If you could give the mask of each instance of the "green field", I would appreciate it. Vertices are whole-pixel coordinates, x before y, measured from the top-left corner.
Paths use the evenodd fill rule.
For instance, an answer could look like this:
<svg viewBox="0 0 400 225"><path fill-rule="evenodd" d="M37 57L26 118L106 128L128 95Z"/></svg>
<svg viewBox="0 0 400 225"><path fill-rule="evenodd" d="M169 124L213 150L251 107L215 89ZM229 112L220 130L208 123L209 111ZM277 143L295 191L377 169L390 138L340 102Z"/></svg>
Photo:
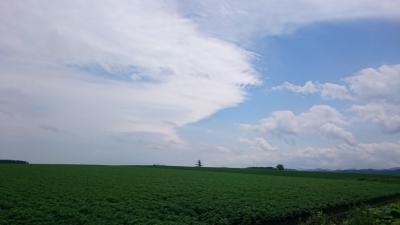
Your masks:
<svg viewBox="0 0 400 225"><path fill-rule="evenodd" d="M290 171L270 171L259 169L229 169L176 167L112 166L52 165L0 165L0 224L134 224L273 224L278 221L299 216L307 212L349 205L370 200L394 196L400 194L400 177L393 177L374 175L339 174L331 173L314 173Z"/></svg>

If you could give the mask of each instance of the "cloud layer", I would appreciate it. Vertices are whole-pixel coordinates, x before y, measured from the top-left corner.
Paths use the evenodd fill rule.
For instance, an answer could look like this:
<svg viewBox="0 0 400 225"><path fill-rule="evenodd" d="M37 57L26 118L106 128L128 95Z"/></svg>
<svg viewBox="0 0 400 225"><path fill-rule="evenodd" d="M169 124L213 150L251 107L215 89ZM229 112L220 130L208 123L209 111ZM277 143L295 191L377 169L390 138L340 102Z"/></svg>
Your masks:
<svg viewBox="0 0 400 225"><path fill-rule="evenodd" d="M256 0L251 2L238 0L224 0L216 2L211 0L203 1L186 1L180 5L181 9L185 15L193 20L206 32L226 40L232 41L241 44L248 43L249 40L267 36L274 36L288 33L300 27L319 22L334 21L339 21L352 19L375 18L396 19L400 19L400 2L391 0L383 0L379 1L371 0L329 0L325 1L313 0L279 1L281 0Z"/></svg>
<svg viewBox="0 0 400 225"><path fill-rule="evenodd" d="M379 68L368 68L346 78L343 83L321 83L311 80L300 86L287 82L272 89L278 91L289 91L304 95L317 93L325 100L343 100L351 104L349 111L354 114L354 118L326 104L312 106L304 112L296 113L291 110L273 112L256 123L242 124L244 136L236 138L232 143L204 144L186 142L176 133L179 129L209 117L217 112L245 101L247 87L261 84L262 76L254 68L253 61L258 56L250 50L254 40L268 36L285 35L303 26L320 22L367 18L400 19L400 1L350 0L321 1L315 0L281 1L274 0L260 1L164 1L124 0L116 2L107 0L95 1L14 1L0 1L0 142L3 146L0 157L28 158L35 162L142 163L164 162L172 164L183 164L200 156L215 165L233 165L242 166L247 163L277 162L290 163L294 166L313 165L319 160L321 167L347 166L358 157L369 163L383 163L383 156L397 157L398 142L358 143L351 130L353 123L375 123L387 134L398 134L400 130L400 88L400 65L385 65ZM333 141L336 145L331 147L309 146L286 149L279 144L281 140L294 146L293 138L307 135ZM387 165L394 165L397 161L391 157Z"/></svg>
<svg viewBox="0 0 400 225"><path fill-rule="evenodd" d="M251 54L231 44L208 36L199 31L192 22L180 16L173 7L162 2L134 1L122 1L117 4L111 1L68 1L56 3L52 1L29 1L22 3L5 1L0 6L0 31L1 35L0 46L1 67L0 72L0 90L4 93L3 98L13 98L12 102L3 99L0 106L1 112L12 112L15 119L10 123L10 115L2 113L0 118L3 124L9 124L8 129L27 128L26 126L52 126L72 132L83 130L87 133L101 132L147 132L164 134L169 140L180 141L173 129L203 119L222 109L236 105L245 99L244 88L248 85L255 85L258 81L257 74L250 63ZM45 108L41 117L33 112L40 107Z"/></svg>
<svg viewBox="0 0 400 225"><path fill-rule="evenodd" d="M400 133L400 127L400 64L395 65L383 65L377 69L371 68L364 69L355 75L346 79L350 90L354 93L356 101L351 110L357 114L357 119L364 122L371 122L380 126L384 132L391 133Z"/></svg>
<svg viewBox="0 0 400 225"><path fill-rule="evenodd" d="M400 65L383 65L378 68L366 68L342 79L342 84L328 83L321 83L317 81L308 81L303 85L296 85L289 82L285 82L272 88L273 91L286 91L304 95L319 94L323 100L329 100L346 101L349 105L343 114L331 106L325 105L312 106L308 111L296 115L291 111L278 111L254 124L242 124L243 128L255 132L255 136L262 136L272 138L275 134L282 140L288 137L303 135L309 133L313 134L313 139L318 134L339 141L333 146L322 146L318 144L306 144L306 146L298 146L291 144L288 147L277 142L274 147L276 149L274 159L294 165L298 161L306 165L312 165L323 168L368 168L395 167L399 165L400 144L396 141L370 142L364 143L357 141L353 134L345 128L354 129L361 124L367 127L372 124L377 125L383 133L375 132L375 136L396 137L400 131L400 110L398 106L400 93ZM258 147L258 142L246 142ZM254 155L263 155L263 152L253 152Z"/></svg>
<svg viewBox="0 0 400 225"><path fill-rule="evenodd" d="M271 116L262 119L256 124L242 124L242 127L246 129L255 131L261 134L268 135L276 135L280 137L284 137L288 135L298 135L306 133L319 134L330 139L337 139L348 144L355 144L355 140L352 134L348 131L347 131L342 127L348 123L343 115L333 108L327 105L317 105L312 107L307 111L296 116L292 111L279 111L273 112Z"/></svg>
<svg viewBox="0 0 400 225"><path fill-rule="evenodd" d="M310 94L319 93L322 98L325 99L348 100L352 102L351 111L356 114L355 120L362 122L369 122L374 123L380 126L384 132L391 133L396 133L400 132L400 109L398 105L400 102L400 64L395 65L383 65L376 69L372 68L366 68L348 77L344 78L344 84L325 83L323 84L313 81L307 81L303 86L293 84L289 82L284 82L283 84L270 88L275 91L288 91L303 94Z"/></svg>

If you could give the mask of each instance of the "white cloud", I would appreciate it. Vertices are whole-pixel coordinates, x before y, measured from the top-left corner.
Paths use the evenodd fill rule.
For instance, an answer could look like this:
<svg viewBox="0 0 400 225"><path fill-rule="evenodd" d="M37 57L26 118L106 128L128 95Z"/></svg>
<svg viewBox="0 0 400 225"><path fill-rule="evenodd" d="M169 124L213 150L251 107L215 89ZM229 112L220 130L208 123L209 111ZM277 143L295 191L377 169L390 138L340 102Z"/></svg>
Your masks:
<svg viewBox="0 0 400 225"><path fill-rule="evenodd" d="M239 138L240 142L248 144L257 148L258 149L266 152L275 151L277 148L272 145L264 138L260 137L257 137L252 139L244 138Z"/></svg>
<svg viewBox="0 0 400 225"><path fill-rule="evenodd" d="M351 91L352 91L359 102L379 102L396 103L400 103L400 64L395 65L383 65L376 69L372 68L367 68L360 71L352 76L345 79L349 86Z"/></svg>
<svg viewBox="0 0 400 225"><path fill-rule="evenodd" d="M279 151L265 151L256 147L255 143L248 141L243 143L251 146L245 151L236 151L232 154L224 155L225 164L227 162L233 165L240 166L274 166L281 162L285 167L290 168L315 169L315 168L334 169L358 169L373 168L377 169L397 167L400 163L400 142L389 142L367 143L357 144L353 145L345 144L327 147L305 146L307 147L292 146L279 148Z"/></svg>
<svg viewBox="0 0 400 225"><path fill-rule="evenodd" d="M198 23L201 28L211 34L238 43L242 44L250 39L257 38L264 36L280 35L291 31L299 27L318 22L352 19L373 18L400 19L400 2L391 0L327 0L323 1L317 0L300 0L292 1L270 0L256 0L252 1L230 0L215 1L209 0L202 1L186 1L179 5L183 13Z"/></svg>
<svg viewBox="0 0 400 225"><path fill-rule="evenodd" d="M355 121L369 122L377 124L381 127L384 132L389 133L396 133L400 132L400 107L397 105L400 104L400 64L395 65L383 65L376 69L372 68L366 68L344 79L346 85L342 85L331 83L327 83L321 84L317 82L308 81L303 87L286 82L278 86L272 87L272 90L284 90L297 93L310 94L319 92L322 98L327 99L347 100L352 102L351 111L357 114ZM311 92L306 90L305 86L312 86L316 90Z"/></svg>
<svg viewBox="0 0 400 225"><path fill-rule="evenodd" d="M242 127L246 129L252 130L263 133L268 133L272 132L290 134L294 134L298 132L300 128L297 120L296 117L293 112L289 111L275 111L277 112L273 112L271 116L261 119L258 124L252 125L254 124L241 124Z"/></svg>
<svg viewBox="0 0 400 225"><path fill-rule="evenodd" d="M306 94L310 94L315 93L318 91L318 84L314 84L313 82L309 81L308 81L302 86L295 85L289 82L285 82L280 85L272 87L272 90L277 91L288 91L296 93Z"/></svg>
<svg viewBox="0 0 400 225"><path fill-rule="evenodd" d="M29 1L19 2L8 0L0 2L0 118L0 141L5 147L2 153L9 156L27 156L39 162L91 162L97 163L122 162L127 163L134 153L135 163L151 163L164 160L175 163L184 154L154 151L186 148L175 144L182 141L174 130L205 118L222 109L235 106L246 99L245 86L258 84L257 73L251 64L253 54L239 47L254 37L283 34L304 25L325 21L360 18L399 18L399 2L387 0L381 1L370 0L330 1L305 0L297 1L255 1L251 2L235 1L117 1ZM342 128L348 124L341 114L329 106L314 106L309 111L296 115L290 111L279 111L264 119L259 124L246 126L259 132L296 135L308 132L334 138L351 144L355 141L351 133ZM241 153L237 148L220 146L213 149L224 161L226 154L232 154L230 162L237 160L261 162L267 157L272 163L283 159L282 155L289 158L290 154L271 155L278 148L262 137L246 139L256 147L249 153ZM287 83L281 90L291 90L303 94L320 92L324 98L347 99L348 90L341 85L307 82L303 87ZM377 94L372 97L391 106L376 118L363 117L362 108L354 106L362 120L371 120L386 126L390 132L397 132L397 112L392 100L385 100ZM368 74L377 80L381 73L391 72L395 78L398 68L388 67ZM186 147L189 154L184 156L190 160L206 149L196 146ZM361 94L366 82L349 81L352 92Z"/></svg>
<svg viewBox="0 0 400 225"><path fill-rule="evenodd" d="M271 116L262 119L256 124L242 124L242 127L248 130L252 130L264 134L274 134L280 136L295 135L307 133L318 134L343 141L349 144L354 144L355 140L352 134L341 127L348 124L344 116L333 108L327 105L317 105L312 107L307 111L297 115L290 111L279 111L273 112Z"/></svg>
<svg viewBox="0 0 400 225"><path fill-rule="evenodd" d="M300 85L296 85L286 81L280 85L272 87L271 90L276 91L286 91L303 94L312 94L319 93L322 98L327 99L347 100L351 100L351 95L350 95L347 87L343 85L341 85L330 83L326 83L322 84L318 82L308 81L302 86Z"/></svg>
<svg viewBox="0 0 400 225"><path fill-rule="evenodd" d="M328 105L315 105L317 106L312 106L308 111L300 114L298 120L306 127L317 127L324 124L329 123L340 125L346 125L347 123L344 116L342 114L332 107Z"/></svg>
<svg viewBox="0 0 400 225"><path fill-rule="evenodd" d="M351 132L347 131L346 130L331 123L327 123L323 125L320 128L321 133L327 136L328 137L335 137L333 138L344 140L346 143L354 145L356 142Z"/></svg>
<svg viewBox="0 0 400 225"><path fill-rule="evenodd" d="M357 114L356 119L357 121L366 122L371 122L377 124L381 127L384 132L389 133L396 133L400 132L400 110L398 105L389 104L385 103L370 103L363 105L353 105L350 110Z"/></svg>
<svg viewBox="0 0 400 225"><path fill-rule="evenodd" d="M14 96L13 102L5 101L0 102L1 111L11 112L13 115L2 113L0 119L6 128L2 132L19 127L24 130L29 126L33 129L40 124L46 124L86 136L103 132L145 132L165 134L170 141L180 141L175 132L175 128L203 119L224 108L234 106L245 100L245 86L258 83L257 75L250 63L251 54L231 44L205 35L197 29L195 24L179 15L175 8L160 1L120 1L116 3L112 1L39 1L26 1L22 3L11 1L3 1L0 5L0 55L1 59L0 80L0 89L13 91L29 98L29 104L25 105L25 97ZM44 116L35 115L35 108L42 108Z"/></svg>
<svg viewBox="0 0 400 225"><path fill-rule="evenodd" d="M357 120L365 122L371 122L379 125L385 133L396 133L400 132L400 65L396 65L383 65L377 69L371 68L364 69L352 76L345 79L354 95L355 103L350 109L357 114Z"/></svg>
<svg viewBox="0 0 400 225"><path fill-rule="evenodd" d="M309 168L328 168L332 169L355 168L387 168L396 167L399 165L400 153L398 150L400 146L400 143L392 142L383 142L379 143L366 143L354 145L341 145L324 148L318 147L312 147L300 148L293 152L290 159L289 157L286 162L296 164L295 159L301 162Z"/></svg>
<svg viewBox="0 0 400 225"><path fill-rule="evenodd" d="M342 85L335 84L331 83L325 83L321 85L321 87L320 94L322 98L327 99L347 100L351 100L352 97L351 96L346 86Z"/></svg>

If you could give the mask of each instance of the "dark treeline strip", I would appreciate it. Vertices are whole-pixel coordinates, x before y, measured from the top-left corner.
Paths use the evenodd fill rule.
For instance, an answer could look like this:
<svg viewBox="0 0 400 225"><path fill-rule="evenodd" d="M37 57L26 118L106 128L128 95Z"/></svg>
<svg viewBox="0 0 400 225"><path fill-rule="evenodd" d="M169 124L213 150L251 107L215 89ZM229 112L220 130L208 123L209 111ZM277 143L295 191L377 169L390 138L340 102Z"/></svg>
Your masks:
<svg viewBox="0 0 400 225"><path fill-rule="evenodd" d="M0 164L29 164L27 161L19 160L1 159L0 160Z"/></svg>

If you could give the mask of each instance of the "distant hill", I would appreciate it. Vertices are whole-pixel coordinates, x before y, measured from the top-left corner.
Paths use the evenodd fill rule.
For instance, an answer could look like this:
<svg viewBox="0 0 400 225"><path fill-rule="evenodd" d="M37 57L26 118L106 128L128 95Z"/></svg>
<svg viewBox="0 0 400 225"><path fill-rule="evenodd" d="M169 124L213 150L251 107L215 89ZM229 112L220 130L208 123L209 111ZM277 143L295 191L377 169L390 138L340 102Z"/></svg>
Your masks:
<svg viewBox="0 0 400 225"><path fill-rule="evenodd" d="M400 177L400 167L393 167L395 168L381 169L350 169L336 170L322 169L318 168L316 169L308 170L306 171L321 172L330 172L345 173L349 173L368 174L372 174L391 175L399 175Z"/></svg>
<svg viewBox="0 0 400 225"><path fill-rule="evenodd" d="M382 169L352 169L340 170L336 170L333 172L348 173L354 173L371 174L376 174L393 175L400 175L400 167L394 167L396 168Z"/></svg>
<svg viewBox="0 0 400 225"><path fill-rule="evenodd" d="M0 159L0 164L29 164L27 161L17 160L4 159Z"/></svg>

